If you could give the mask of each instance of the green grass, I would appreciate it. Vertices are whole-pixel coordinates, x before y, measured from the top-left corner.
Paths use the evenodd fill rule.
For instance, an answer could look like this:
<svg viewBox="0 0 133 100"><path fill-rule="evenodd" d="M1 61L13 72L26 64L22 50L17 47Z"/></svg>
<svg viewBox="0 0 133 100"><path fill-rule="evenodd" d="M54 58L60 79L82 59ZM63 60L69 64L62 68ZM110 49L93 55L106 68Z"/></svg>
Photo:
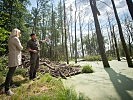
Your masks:
<svg viewBox="0 0 133 100"><path fill-rule="evenodd" d="M87 100L89 99L80 94L78 96L76 93L73 89L67 88L64 87L62 82L61 79L57 78L55 78L49 75L50 74L41 75L40 73L40 78L38 81L37 79L34 81L26 80L21 76L16 76L14 77L14 81L22 82L23 81L20 86L16 88L12 88L13 92L15 92L15 95L11 96L11 97L4 95L6 94L0 95L0 100L9 100L10 97L10 99L11 100Z"/></svg>
<svg viewBox="0 0 133 100"><path fill-rule="evenodd" d="M101 61L102 60L100 55L96 55L98 56L86 56L84 59L87 61Z"/></svg>
<svg viewBox="0 0 133 100"><path fill-rule="evenodd" d="M95 55L97 56L86 56L84 59L84 60L89 61L102 61L102 59L100 55ZM107 57L108 61L110 61L114 58L111 57Z"/></svg>
<svg viewBox="0 0 133 100"><path fill-rule="evenodd" d="M26 76L27 70L28 69L22 68L17 68L15 71L14 75L22 75L24 78Z"/></svg>
<svg viewBox="0 0 133 100"><path fill-rule="evenodd" d="M94 72L92 68L93 67L89 65L85 65L84 67L83 65L82 72L83 73L93 73Z"/></svg>

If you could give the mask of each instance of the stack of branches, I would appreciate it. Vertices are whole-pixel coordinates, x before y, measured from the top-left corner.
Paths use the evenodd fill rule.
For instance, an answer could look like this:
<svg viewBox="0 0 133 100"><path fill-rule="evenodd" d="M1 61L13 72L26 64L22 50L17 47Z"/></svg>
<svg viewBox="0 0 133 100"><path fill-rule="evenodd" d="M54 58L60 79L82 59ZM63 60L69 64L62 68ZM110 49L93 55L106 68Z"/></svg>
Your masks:
<svg viewBox="0 0 133 100"><path fill-rule="evenodd" d="M54 77L60 77L64 79L67 79L67 77L70 77L74 75L82 73L81 72L81 66L79 65L74 65L63 63L51 61L47 59L40 59L40 66L38 70L41 74L49 73ZM21 67L25 68L29 68L30 64L30 61L28 56L24 55L22 57L22 63ZM46 67L41 67L42 65Z"/></svg>
<svg viewBox="0 0 133 100"><path fill-rule="evenodd" d="M48 68L44 70L46 71L44 72L43 68L42 70L40 66L40 68L39 71L43 73L46 73L48 72L49 73L54 77L62 77L63 79L67 79L67 77L70 77L74 75L82 73L81 72L81 66L77 65L72 65L64 63L62 64L58 62L52 62L48 60L43 60L45 61L41 61L40 64L41 65L43 65L47 67Z"/></svg>

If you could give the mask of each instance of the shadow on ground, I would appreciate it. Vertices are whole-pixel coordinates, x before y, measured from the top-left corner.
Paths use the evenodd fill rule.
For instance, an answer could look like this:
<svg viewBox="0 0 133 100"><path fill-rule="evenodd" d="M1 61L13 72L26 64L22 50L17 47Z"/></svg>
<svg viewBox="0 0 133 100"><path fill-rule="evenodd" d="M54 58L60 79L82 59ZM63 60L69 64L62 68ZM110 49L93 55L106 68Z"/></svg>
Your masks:
<svg viewBox="0 0 133 100"><path fill-rule="evenodd" d="M120 73L115 72L112 68L105 68L105 70L109 75L110 79L112 82L117 92L121 99L122 100L133 100L133 97L127 92L129 91L133 91L133 80L132 79L127 77L124 75L123 75Z"/></svg>

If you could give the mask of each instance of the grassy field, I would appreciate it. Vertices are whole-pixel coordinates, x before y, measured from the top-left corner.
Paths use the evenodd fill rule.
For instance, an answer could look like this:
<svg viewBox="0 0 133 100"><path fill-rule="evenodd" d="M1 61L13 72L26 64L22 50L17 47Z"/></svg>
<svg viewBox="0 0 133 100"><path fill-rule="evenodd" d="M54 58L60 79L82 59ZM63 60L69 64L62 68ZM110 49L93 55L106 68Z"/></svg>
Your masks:
<svg viewBox="0 0 133 100"><path fill-rule="evenodd" d="M8 96L4 94L1 94L0 96L0 100L89 100L82 95L83 94L77 95L76 92L72 89L64 88L64 87L60 78L55 78L49 75L50 74L46 74L44 75L40 75L40 79L37 79L33 81L31 81L19 75L14 76L13 81L14 79L15 84L19 86L16 88L11 88L11 89L15 94L12 96Z"/></svg>

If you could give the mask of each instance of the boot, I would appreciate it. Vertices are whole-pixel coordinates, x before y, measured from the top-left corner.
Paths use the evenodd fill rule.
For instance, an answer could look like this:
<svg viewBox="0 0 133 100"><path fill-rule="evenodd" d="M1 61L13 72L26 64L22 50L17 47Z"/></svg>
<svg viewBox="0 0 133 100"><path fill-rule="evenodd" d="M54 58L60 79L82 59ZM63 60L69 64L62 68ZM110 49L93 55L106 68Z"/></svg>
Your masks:
<svg viewBox="0 0 133 100"><path fill-rule="evenodd" d="M5 94L11 96L15 94L10 90L6 91L5 90Z"/></svg>

